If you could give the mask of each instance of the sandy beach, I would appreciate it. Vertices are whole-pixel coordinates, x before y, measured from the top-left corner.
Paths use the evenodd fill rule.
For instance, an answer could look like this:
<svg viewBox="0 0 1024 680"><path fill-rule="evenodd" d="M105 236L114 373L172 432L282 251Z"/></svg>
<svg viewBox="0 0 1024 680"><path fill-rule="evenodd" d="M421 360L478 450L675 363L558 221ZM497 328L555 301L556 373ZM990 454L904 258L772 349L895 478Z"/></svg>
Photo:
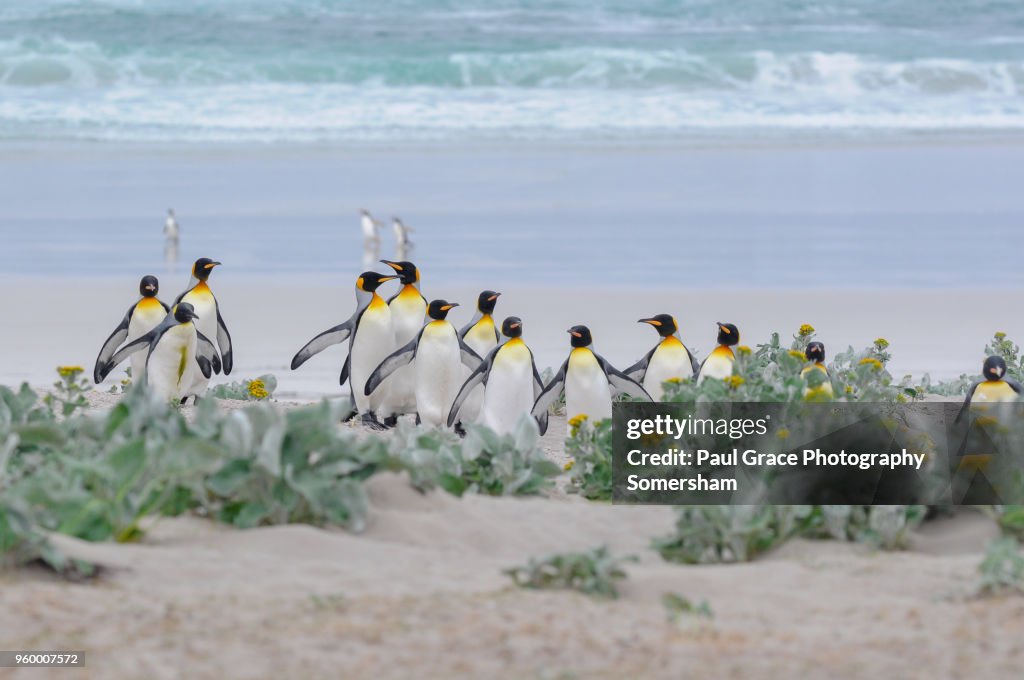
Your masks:
<svg viewBox="0 0 1024 680"><path fill-rule="evenodd" d="M110 567L97 583L71 586L34 570L0 576L0 606L11 615L0 620L0 635L10 647L89 649L89 666L77 673L89 678L180 678L184 659L192 678L371 677L619 678L734 677L793 678L962 677L1013 678L1024 660L1016 623L1024 612L1018 598L971 599L979 553L996 532L991 521L970 512L926 525L906 552L888 553L853 544L796 540L755 563L682 567L664 562L648 548L650 539L671 529L672 512L664 507L616 507L562 495L530 500L419 494L398 476L384 475L369 482L373 518L362 536L304 526L281 526L236 532L200 519L161 520L140 545L88 544L59 537L62 548ZM616 602L599 602L578 594L516 590L500 571L540 555L603 544L620 554L638 555ZM669 623L660 596L672 592L709 604L715 616ZM40 677L40 671L24 669L4 677Z"/></svg>

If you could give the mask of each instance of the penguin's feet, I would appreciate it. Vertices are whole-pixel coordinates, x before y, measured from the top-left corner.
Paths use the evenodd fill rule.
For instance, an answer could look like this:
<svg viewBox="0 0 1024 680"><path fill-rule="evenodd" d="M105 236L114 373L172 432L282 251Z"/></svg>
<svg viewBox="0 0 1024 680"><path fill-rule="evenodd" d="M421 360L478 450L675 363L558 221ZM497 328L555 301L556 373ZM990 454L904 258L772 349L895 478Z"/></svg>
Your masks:
<svg viewBox="0 0 1024 680"><path fill-rule="evenodd" d="M455 423L454 429L455 433L460 437L464 438L468 434L465 428L461 422Z"/></svg>
<svg viewBox="0 0 1024 680"><path fill-rule="evenodd" d="M368 412L362 415L361 420L362 425L374 430L383 430L388 429L377 418L375 414L371 412Z"/></svg>
<svg viewBox="0 0 1024 680"><path fill-rule="evenodd" d="M391 415L383 420L383 425L387 428L392 428L396 426L398 422L398 415Z"/></svg>

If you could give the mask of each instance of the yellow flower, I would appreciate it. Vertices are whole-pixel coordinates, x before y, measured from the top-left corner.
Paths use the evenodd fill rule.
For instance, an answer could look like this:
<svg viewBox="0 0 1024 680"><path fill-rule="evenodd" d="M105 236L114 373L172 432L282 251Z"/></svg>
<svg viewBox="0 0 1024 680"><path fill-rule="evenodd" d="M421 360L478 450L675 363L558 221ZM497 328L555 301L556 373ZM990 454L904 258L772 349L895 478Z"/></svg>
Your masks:
<svg viewBox="0 0 1024 680"><path fill-rule="evenodd" d="M745 345L739 345L736 349L737 353L745 356L750 355L752 351L750 347Z"/></svg>
<svg viewBox="0 0 1024 680"><path fill-rule="evenodd" d="M809 324L806 323L801 325L798 332L800 336L809 336L815 332L815 328Z"/></svg>
<svg viewBox="0 0 1024 680"><path fill-rule="evenodd" d="M897 403L905 403L907 400L906 396L903 394L897 394L896 399Z"/></svg>
<svg viewBox="0 0 1024 680"><path fill-rule="evenodd" d="M788 354L792 357L799 360L805 360L806 357L804 353L797 350L788 350Z"/></svg>
<svg viewBox="0 0 1024 680"><path fill-rule="evenodd" d="M740 376L735 375L727 377L723 380L730 388L735 389L744 384L745 380Z"/></svg>
<svg viewBox="0 0 1024 680"><path fill-rule="evenodd" d="M674 384L680 384L682 381L682 379L678 377L671 377L664 381L667 383Z"/></svg>
<svg viewBox="0 0 1024 680"><path fill-rule="evenodd" d="M573 428L578 428L581 424L589 418L586 414L578 414L568 420L568 425Z"/></svg>
<svg viewBox="0 0 1024 680"><path fill-rule="evenodd" d="M270 396L263 381L258 379L255 379L250 382L248 386L248 394L253 398L259 400L265 399Z"/></svg>
<svg viewBox="0 0 1024 680"><path fill-rule="evenodd" d="M788 439L790 432L787 428L783 428L777 431L777 437L782 440Z"/></svg>
<svg viewBox="0 0 1024 680"><path fill-rule="evenodd" d="M58 366L57 371L60 376L64 378L75 378L79 374L83 373L85 369L80 366Z"/></svg>
<svg viewBox="0 0 1024 680"><path fill-rule="evenodd" d="M575 460L571 459L564 465L563 471L568 471L572 470L575 464Z"/></svg>
<svg viewBox="0 0 1024 680"><path fill-rule="evenodd" d="M859 364L871 366L875 370L883 370L883 364L877 359L873 357L867 357L860 360Z"/></svg>
<svg viewBox="0 0 1024 680"><path fill-rule="evenodd" d="M884 338L880 337L875 339L874 344L876 348L880 351L885 349L889 346L889 342Z"/></svg>
<svg viewBox="0 0 1024 680"><path fill-rule="evenodd" d="M1001 331L994 333L994 335L996 340L1002 340L1006 337L1006 333Z"/></svg>
<svg viewBox="0 0 1024 680"><path fill-rule="evenodd" d="M847 385L845 388L844 392L847 394L851 394L855 391L854 390L852 386Z"/></svg>

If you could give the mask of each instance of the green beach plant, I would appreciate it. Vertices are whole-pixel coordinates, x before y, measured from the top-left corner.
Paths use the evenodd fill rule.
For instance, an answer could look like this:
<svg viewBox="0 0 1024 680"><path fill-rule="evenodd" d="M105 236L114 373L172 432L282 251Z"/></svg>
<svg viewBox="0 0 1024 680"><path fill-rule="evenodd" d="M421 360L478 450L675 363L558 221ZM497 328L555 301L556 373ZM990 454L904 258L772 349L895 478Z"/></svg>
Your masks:
<svg viewBox="0 0 1024 680"><path fill-rule="evenodd" d="M555 554L541 559L531 558L526 566L510 568L503 571L519 587L535 589L571 589L594 597L612 599L619 597L616 583L628 577L622 565L628 562L636 562L636 556L614 557L605 545L584 552Z"/></svg>

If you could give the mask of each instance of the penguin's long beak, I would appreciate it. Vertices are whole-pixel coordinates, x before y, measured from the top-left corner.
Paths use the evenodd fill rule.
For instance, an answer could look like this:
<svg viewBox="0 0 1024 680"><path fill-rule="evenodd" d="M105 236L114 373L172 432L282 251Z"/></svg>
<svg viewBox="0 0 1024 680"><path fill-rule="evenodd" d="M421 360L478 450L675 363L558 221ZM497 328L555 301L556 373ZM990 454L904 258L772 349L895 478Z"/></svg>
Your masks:
<svg viewBox="0 0 1024 680"><path fill-rule="evenodd" d="M637 323L645 323L649 324L653 326L660 326L661 322L655 319L651 318L639 319Z"/></svg>
<svg viewBox="0 0 1024 680"><path fill-rule="evenodd" d="M495 293L495 294L489 297L488 300L489 301L493 301L497 299L501 294L502 293Z"/></svg>
<svg viewBox="0 0 1024 680"><path fill-rule="evenodd" d="M451 309L461 305L458 303L450 303L440 308L444 311L448 311Z"/></svg>
<svg viewBox="0 0 1024 680"><path fill-rule="evenodd" d="M207 269L211 269L222 264L221 262L210 262L212 263L208 263L205 267Z"/></svg>
<svg viewBox="0 0 1024 680"><path fill-rule="evenodd" d="M155 291L156 289L156 287L154 285L150 284L148 286L147 284L144 288L149 291Z"/></svg>
<svg viewBox="0 0 1024 680"><path fill-rule="evenodd" d="M720 322L716 322L720 330L728 335L729 334L731 334L731 331Z"/></svg>
<svg viewBox="0 0 1024 680"><path fill-rule="evenodd" d="M395 262L385 260L381 260L381 262L391 267L397 272L403 272L403 266Z"/></svg>
<svg viewBox="0 0 1024 680"><path fill-rule="evenodd" d="M399 278L396 276L383 276L385 277L380 277L379 281L382 283L385 282Z"/></svg>

